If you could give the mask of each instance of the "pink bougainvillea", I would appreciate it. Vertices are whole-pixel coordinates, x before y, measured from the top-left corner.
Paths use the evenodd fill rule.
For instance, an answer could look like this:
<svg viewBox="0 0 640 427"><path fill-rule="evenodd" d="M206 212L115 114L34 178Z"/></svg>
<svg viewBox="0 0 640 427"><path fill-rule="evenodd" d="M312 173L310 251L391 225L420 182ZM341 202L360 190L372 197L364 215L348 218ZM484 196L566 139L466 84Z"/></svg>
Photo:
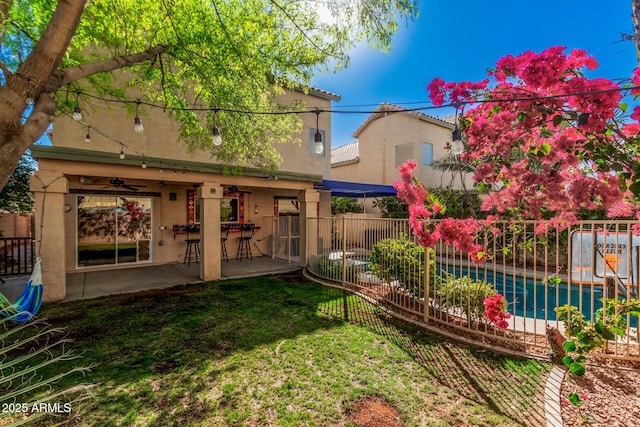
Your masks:
<svg viewBox="0 0 640 427"><path fill-rule="evenodd" d="M508 326L507 318L508 320L511 316L507 309L507 302L501 294L495 294L495 295L486 297L483 302L485 307L484 316L491 322L501 329L506 329Z"/></svg>

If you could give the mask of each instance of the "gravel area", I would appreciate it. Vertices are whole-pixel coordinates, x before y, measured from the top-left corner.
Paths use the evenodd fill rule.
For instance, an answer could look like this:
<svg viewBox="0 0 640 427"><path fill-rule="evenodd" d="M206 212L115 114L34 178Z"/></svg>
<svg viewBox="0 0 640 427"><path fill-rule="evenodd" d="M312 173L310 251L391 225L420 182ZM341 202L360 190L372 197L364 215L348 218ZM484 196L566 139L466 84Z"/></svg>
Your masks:
<svg viewBox="0 0 640 427"><path fill-rule="evenodd" d="M601 427L618 426L640 426L640 371L612 367L592 366L588 365L584 377L578 378L567 374L561 388L561 411L564 427L581 426ZM579 406L575 406L565 400L567 395L574 392L579 394L585 403Z"/></svg>

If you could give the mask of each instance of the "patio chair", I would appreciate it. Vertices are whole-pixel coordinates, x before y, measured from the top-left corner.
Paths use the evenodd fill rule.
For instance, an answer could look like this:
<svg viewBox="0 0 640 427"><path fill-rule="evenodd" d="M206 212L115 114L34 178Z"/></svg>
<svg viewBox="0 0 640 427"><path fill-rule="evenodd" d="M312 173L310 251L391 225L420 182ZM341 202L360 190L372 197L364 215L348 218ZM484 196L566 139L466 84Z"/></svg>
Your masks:
<svg viewBox="0 0 640 427"><path fill-rule="evenodd" d="M255 234L257 230L253 224L243 224L240 228L240 237L237 238L239 242L238 249L236 254L236 258L241 261L243 257L247 257L252 259L252 254L251 250L250 243Z"/></svg>
<svg viewBox="0 0 640 427"><path fill-rule="evenodd" d="M189 225L186 229L187 237L185 241L187 246L183 263L189 266L192 261L199 262L200 248L199 246L200 242L200 232L199 227L189 227Z"/></svg>
<svg viewBox="0 0 640 427"><path fill-rule="evenodd" d="M222 228L221 239L221 251L222 259L224 259L228 262L229 262L228 253L226 247L226 243L228 239L230 231L230 227L224 227Z"/></svg>

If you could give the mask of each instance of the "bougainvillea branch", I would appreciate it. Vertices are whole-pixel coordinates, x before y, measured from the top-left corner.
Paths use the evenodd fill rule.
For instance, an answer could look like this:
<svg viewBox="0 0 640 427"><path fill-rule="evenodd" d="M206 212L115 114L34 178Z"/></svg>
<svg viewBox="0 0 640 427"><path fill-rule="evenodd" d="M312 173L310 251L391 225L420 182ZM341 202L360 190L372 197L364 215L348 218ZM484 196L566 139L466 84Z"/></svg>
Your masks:
<svg viewBox="0 0 640 427"><path fill-rule="evenodd" d="M550 228L563 229L578 221L580 211L605 209L610 217L634 217L640 219L640 163L640 105L630 110L622 95L640 96L640 71L636 70L627 85L604 78L587 78L585 72L597 69L598 63L583 50L573 50L567 54L564 47L552 47L540 53L526 52L517 56L508 55L498 61L495 68L489 71L489 78L479 82L448 83L441 79L434 79L427 88L434 104L441 105L448 101L453 105L467 104L467 108L460 125L467 148L461 158L475 167L473 179L478 189L489 191L481 209L503 218L533 219L537 221L536 232L544 232ZM441 240L467 252L474 261L482 261L484 253L476 238L483 227L490 226L491 221L465 220L432 221L439 207L429 205L427 191L413 176L415 161L409 161L399 168L401 179L394 184L400 197L408 203L412 229L423 245L430 246Z"/></svg>

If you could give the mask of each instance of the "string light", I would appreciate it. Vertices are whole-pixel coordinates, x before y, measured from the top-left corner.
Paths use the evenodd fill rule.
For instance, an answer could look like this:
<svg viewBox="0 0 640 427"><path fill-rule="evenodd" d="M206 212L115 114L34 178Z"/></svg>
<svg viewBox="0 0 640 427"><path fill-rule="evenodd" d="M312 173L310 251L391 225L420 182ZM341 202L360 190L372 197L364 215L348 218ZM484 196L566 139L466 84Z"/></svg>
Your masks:
<svg viewBox="0 0 640 427"><path fill-rule="evenodd" d="M134 131L137 133L142 133L144 132L144 128L142 124L141 120L139 116L139 107L140 103L139 99L136 103L136 115L134 119Z"/></svg>
<svg viewBox="0 0 640 427"><path fill-rule="evenodd" d="M219 109L217 107L213 109L214 115L213 122L214 120L214 125L212 133L213 133L213 144L216 146L221 146L223 142L220 134L220 130L216 122L217 117L217 113Z"/></svg>
<svg viewBox="0 0 640 427"><path fill-rule="evenodd" d="M640 89L640 86L630 86L628 87L610 88L585 92L568 93L553 95L507 98L503 99L495 98L479 99L472 101L465 101L449 104L424 106L412 108L405 108L395 105L392 113L413 112L421 112L425 110L438 109L453 107L458 108L467 104L480 103L509 103L521 101L528 101L560 99L575 96L589 96L601 93L624 92ZM375 110L340 110L330 109L320 111L317 107L313 110L303 109L284 110L280 109L272 110L245 110L234 108L226 108L214 107L214 122L218 111L224 111L243 114L256 115L281 115L311 113L316 113L316 131L314 135L314 151L319 154L323 154L324 148L322 134L319 130L319 114L322 112L344 114L371 114L380 113L380 103ZM161 105L129 99L117 99L100 97L86 92L82 92L83 96L109 103L136 103L136 118L139 104L143 104L155 108L160 108L164 110L183 111L211 111L211 107L172 107L165 105ZM144 155L101 130L95 127L92 129L112 142L121 145L120 156L121 160L125 158L123 149L125 146L134 153ZM452 136L456 136L453 146L447 142L445 149L451 148L454 153L462 153L465 148L461 138L458 142L457 135L460 130L456 123ZM83 119L79 103L80 90L75 90L76 103L72 117L75 121ZM213 130L215 140L222 144L220 129L216 123ZM588 118L588 113L580 113L577 118L578 125L583 124ZM355 106L345 106L335 108L351 108ZM410 104L420 104L428 102L413 102ZM68 87L66 91L68 97L70 92ZM134 118L134 126L137 124Z"/></svg>
<svg viewBox="0 0 640 427"><path fill-rule="evenodd" d="M91 143L91 138L90 131L91 127L89 124L87 128L87 133L84 140L85 143Z"/></svg>
<svg viewBox="0 0 640 427"><path fill-rule="evenodd" d="M78 99L80 91L77 91L76 94L76 104L74 108L74 112L73 113L72 118L77 121L81 121L83 117L81 111L80 106L79 108L79 103Z"/></svg>
<svg viewBox="0 0 640 427"><path fill-rule="evenodd" d="M319 129L319 119L320 111L317 107L315 111L316 117L316 131L314 137L314 150L316 154L322 154L324 151L324 146L322 138L322 135Z"/></svg>
<svg viewBox="0 0 640 427"><path fill-rule="evenodd" d="M145 162L144 158L141 165L142 169L146 169L147 167L146 160Z"/></svg>
<svg viewBox="0 0 640 427"><path fill-rule="evenodd" d="M458 125L458 112L459 104L456 104L455 124L455 128L452 132L452 139L451 150L454 155L461 155L464 151L464 145L462 141L462 137L461 132Z"/></svg>

